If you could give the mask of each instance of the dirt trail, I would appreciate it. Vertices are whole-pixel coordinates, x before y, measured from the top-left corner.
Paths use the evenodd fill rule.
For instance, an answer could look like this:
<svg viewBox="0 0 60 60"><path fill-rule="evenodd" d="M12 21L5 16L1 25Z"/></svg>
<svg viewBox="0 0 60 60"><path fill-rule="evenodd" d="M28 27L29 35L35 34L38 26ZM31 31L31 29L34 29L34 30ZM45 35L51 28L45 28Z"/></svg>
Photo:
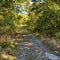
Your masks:
<svg viewBox="0 0 60 60"><path fill-rule="evenodd" d="M41 39L36 38L38 37L33 36L33 34L31 34L28 30L24 35L24 33L19 36L19 43L18 48L19 48L17 56L17 60L48 60L50 59L46 56L46 52L48 52L46 48L44 46L40 40Z"/></svg>

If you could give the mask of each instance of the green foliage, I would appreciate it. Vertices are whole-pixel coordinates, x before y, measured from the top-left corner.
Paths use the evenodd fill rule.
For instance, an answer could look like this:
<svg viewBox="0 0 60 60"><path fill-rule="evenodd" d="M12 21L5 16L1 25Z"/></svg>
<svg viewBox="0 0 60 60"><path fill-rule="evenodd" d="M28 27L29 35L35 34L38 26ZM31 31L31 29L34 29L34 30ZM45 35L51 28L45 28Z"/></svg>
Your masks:
<svg viewBox="0 0 60 60"><path fill-rule="evenodd" d="M25 1L30 1L28 0L21 0L23 1L19 0L0 0L0 36L4 34L4 33L9 34L14 34L17 28L17 26L18 18L17 20L18 15L16 11L15 12L16 8L16 5L20 7L18 8L22 7L21 4L22 3L27 2Z"/></svg>
<svg viewBox="0 0 60 60"><path fill-rule="evenodd" d="M12 44L11 43L8 39L7 41L1 42L0 43L0 47L3 49L8 47Z"/></svg>
<svg viewBox="0 0 60 60"><path fill-rule="evenodd" d="M56 37L60 39L60 32L58 32L54 35L56 35Z"/></svg>
<svg viewBox="0 0 60 60"><path fill-rule="evenodd" d="M7 53L8 52L7 50L8 50L10 47L12 51L13 47L15 47L15 45L14 44L11 44L11 41L9 41L9 39L6 38L7 37L9 38L8 36L10 36L11 35L12 36L16 31L19 28L17 27L18 23L17 22L18 22L18 13L16 12L16 5L20 8L22 8L22 3L24 3L30 0L0 0L0 40L2 40L0 41L0 56L3 54L3 51L4 53L9 54ZM5 40L4 42L3 40ZM1 50L2 50L2 53ZM19 12L19 11L18 12ZM2 42L1 42L2 41ZM6 51L7 51L7 52ZM8 60L9 60L9 59ZM10 59L11 60L11 59Z"/></svg>
<svg viewBox="0 0 60 60"><path fill-rule="evenodd" d="M30 18L30 22L29 20L27 25L29 25L33 31L38 32L41 34L46 35L50 37L54 36L57 31L60 31L60 26L59 28L60 24L60 17L59 19L60 15L60 5L57 3L53 1L53 2L49 0L50 1L45 0L47 1L44 3L38 3L40 2L35 3L31 6L30 7L29 14ZM35 28L32 28L33 27Z"/></svg>
<svg viewBox="0 0 60 60"><path fill-rule="evenodd" d="M10 0L2 0L0 4L0 9L1 7L0 12L0 17L1 15L0 22L0 30L1 34L0 35L5 33L9 31L7 30L11 31L9 30L12 29L15 25L14 26L14 21L16 21L16 18L14 14L16 14L12 12L15 12L13 10L13 6L12 8L13 4L13 0L9 1Z"/></svg>
<svg viewBox="0 0 60 60"><path fill-rule="evenodd" d="M21 11L20 12L20 8L23 9L25 9L26 11L27 6L25 5L28 5L30 0L0 0L0 35L4 34L4 33L8 34L6 33L13 34L14 34L16 30L18 27L17 26L19 21L18 19L18 15L19 11L21 14L23 10ZM17 12L18 10L18 14ZM23 18L23 17L22 16L22 18ZM20 23L19 22L19 24L20 24Z"/></svg>

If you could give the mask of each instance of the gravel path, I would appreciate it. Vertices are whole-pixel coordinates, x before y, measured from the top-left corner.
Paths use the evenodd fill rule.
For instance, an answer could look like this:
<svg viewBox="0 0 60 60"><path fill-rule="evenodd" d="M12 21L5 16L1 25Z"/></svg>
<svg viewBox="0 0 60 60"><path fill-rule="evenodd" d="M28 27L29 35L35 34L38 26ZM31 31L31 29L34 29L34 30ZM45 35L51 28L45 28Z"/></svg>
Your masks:
<svg viewBox="0 0 60 60"><path fill-rule="evenodd" d="M19 37L19 43L18 48L19 48L17 56L17 60L51 60L49 59L48 58L46 55L46 52L49 52L47 50L41 42L40 39L36 38L38 37L33 36L33 34L26 32L28 34L21 34ZM52 59L55 60L57 59Z"/></svg>

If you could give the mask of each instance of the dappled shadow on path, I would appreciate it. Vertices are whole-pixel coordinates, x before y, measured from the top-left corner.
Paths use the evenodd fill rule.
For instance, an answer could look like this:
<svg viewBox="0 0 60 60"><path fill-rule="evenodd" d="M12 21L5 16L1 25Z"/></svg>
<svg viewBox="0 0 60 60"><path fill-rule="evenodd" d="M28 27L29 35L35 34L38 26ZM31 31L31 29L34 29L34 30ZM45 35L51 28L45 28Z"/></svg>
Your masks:
<svg viewBox="0 0 60 60"><path fill-rule="evenodd" d="M18 43L19 41L18 49L19 47L18 55L17 56L17 60L20 60L18 59L23 60L29 59L27 58L30 57L30 56L35 59L35 57L39 56L40 55L40 51L42 55L42 51L45 51L46 50L43 46L41 42L34 36L33 37L33 33L32 35L31 33L27 31L24 35L22 32L19 36ZM37 58L39 59L41 57ZM44 54L43 55L44 57Z"/></svg>
<svg viewBox="0 0 60 60"><path fill-rule="evenodd" d="M41 59L46 60L50 59L48 57L50 56L46 56L49 54L45 54L49 52L48 51L45 47L41 42L40 39L39 39L32 34L32 33L27 30L27 32L25 29L23 33L23 31L19 34L17 39L19 44L18 45L18 51L17 56L17 60L30 60L27 58L31 57L32 59L33 60L43 60Z"/></svg>

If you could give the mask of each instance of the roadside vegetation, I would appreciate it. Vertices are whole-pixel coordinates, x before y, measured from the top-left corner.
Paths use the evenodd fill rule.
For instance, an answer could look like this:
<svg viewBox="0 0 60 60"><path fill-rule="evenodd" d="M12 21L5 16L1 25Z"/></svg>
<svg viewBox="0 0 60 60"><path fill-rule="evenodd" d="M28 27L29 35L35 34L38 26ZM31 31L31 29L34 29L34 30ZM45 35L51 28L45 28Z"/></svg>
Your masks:
<svg viewBox="0 0 60 60"><path fill-rule="evenodd" d="M18 43L17 42L16 34L18 29L19 29L18 27L19 23L18 25L19 19L21 17L18 16L19 10L18 6L19 7L21 7L21 3L24 3L25 1L26 0L20 1L22 0L18 1L20 0L0 0L0 60L14 60L17 58L15 56L17 52L16 49L18 47L16 47ZM17 7L16 8L16 6L17 6Z"/></svg>
<svg viewBox="0 0 60 60"><path fill-rule="evenodd" d="M48 46L49 49L54 52L57 53L58 55L60 55L59 53L60 53L60 2L56 0L56 1L52 1L52 0L50 0L48 1L48 0L46 0L44 3L39 3L38 1L37 3L33 3L33 5L32 6L30 6L30 8L28 12L29 14L28 15L30 18L25 22L27 26L27 28L33 32L37 33L40 36L40 38L42 38L41 40L42 40L43 43L46 44L46 46ZM43 37L43 38L42 37Z"/></svg>
<svg viewBox="0 0 60 60"><path fill-rule="evenodd" d="M40 2L33 2L32 6L31 4L30 6L30 1L28 0L21 0L23 1L19 0L0 0L0 60L5 60L3 59L13 60L17 58L15 56L17 52L16 49L17 43L18 45L17 40L18 38L16 37L20 30L19 26L22 25L26 26L26 28L40 37L42 42L44 43L49 50L56 54L60 56L60 1L58 0L53 0L55 1L50 0L46 0L46 1L42 3ZM24 12L26 13L23 13Z"/></svg>

